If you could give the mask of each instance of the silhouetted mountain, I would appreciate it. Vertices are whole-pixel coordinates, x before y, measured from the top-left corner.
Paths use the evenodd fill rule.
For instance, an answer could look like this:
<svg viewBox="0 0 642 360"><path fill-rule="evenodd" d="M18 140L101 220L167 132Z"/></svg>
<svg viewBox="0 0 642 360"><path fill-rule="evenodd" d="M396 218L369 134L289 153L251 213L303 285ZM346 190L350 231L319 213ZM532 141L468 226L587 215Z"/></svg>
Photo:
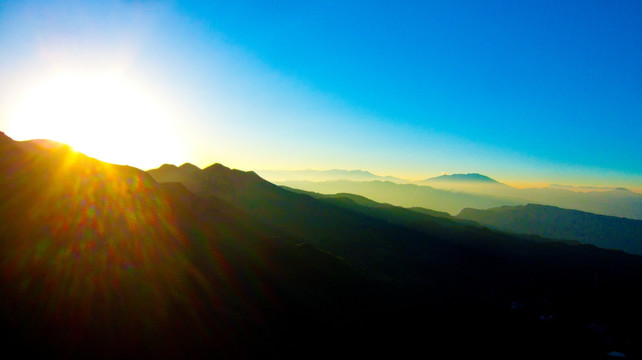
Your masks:
<svg viewBox="0 0 642 360"><path fill-rule="evenodd" d="M347 193L342 193L330 195L305 191L303 190L284 187L287 190L301 194L305 194L320 200L383 220L389 223L401 225L434 235L439 232L441 237L445 237L454 240L457 236L452 237L449 228L455 228L460 231L463 225L479 227L481 226L473 221L458 219L446 213L422 208L405 208L388 204L384 204L376 202L361 196Z"/></svg>
<svg viewBox="0 0 642 360"><path fill-rule="evenodd" d="M339 256L377 281L393 286L395 294L387 307L396 309L403 303L401 312L393 311L382 323L401 332L401 338L413 335L404 331L412 324L433 323L441 330L438 343L453 345L453 338L472 340L484 352L500 344L488 340L487 336L501 338L501 345L514 350L524 345L544 344L558 348L560 353L594 355L600 352L601 340L592 349L567 346L580 344L592 335L580 324L595 317L602 318L605 307L600 305L600 311L594 312L594 294L596 275L601 279L619 266L613 262L615 257L627 255L592 248L556 243L540 238L509 235L443 218L429 216L398 207L377 203L359 196L326 196L312 193L318 200L265 185L263 194L257 194L264 206L255 206L239 191L233 192L239 196L231 201L272 225L304 238L306 242ZM539 319L551 319L550 312L567 319L585 319L580 321L544 323ZM479 324L501 323L512 331L497 332L496 326L472 326L470 320ZM631 296L638 297L637 286L623 285ZM624 271L638 280L641 268L634 268ZM465 322L470 328L452 327L454 319ZM500 304L509 304L514 311L503 312ZM611 286L620 281L608 275ZM570 287L575 288L572 295L565 293ZM555 306L546 305L554 298ZM404 319L399 323L389 319ZM532 354L540 354L541 347Z"/></svg>
<svg viewBox="0 0 642 360"><path fill-rule="evenodd" d="M286 354L324 331L339 331L328 321L342 308L356 309L363 296L370 296L369 281L339 258L318 250L261 222L224 200L199 198L177 183L159 185L145 172L133 168L102 163L66 148L45 150L32 142L17 143L1 137L0 213L3 223L0 233L0 340L5 351L15 350L26 356L89 358L157 357L161 358L228 357L258 357L262 354ZM304 338L292 330L311 323ZM344 314L348 327L359 311Z"/></svg>
<svg viewBox="0 0 642 360"><path fill-rule="evenodd" d="M642 254L642 221L594 214L575 210L564 209L556 207L532 204L524 206L510 207L501 207L487 210L467 209L462 210L455 218L471 220L498 230L527 234L539 235L547 238L577 240L583 243L590 244L609 249L618 249L637 254Z"/></svg>
<svg viewBox="0 0 642 360"><path fill-rule="evenodd" d="M499 182L484 175L476 173L470 173L466 174L461 174L443 175L436 177L426 179L421 182L428 183L445 182L450 182L473 183L494 183L499 184Z"/></svg>
<svg viewBox="0 0 642 360"><path fill-rule="evenodd" d="M468 174L462 174L444 175L426 179L422 181L414 182L418 185L427 185L439 189L460 193L464 193L493 198L505 204L520 204L523 200L516 196L515 189L505 184L499 182L487 176L476 173L470 173Z"/></svg>
<svg viewBox="0 0 642 360"><path fill-rule="evenodd" d="M445 212L442 212L424 208L418 207L411 207L410 210L428 215L437 217L441 217L451 219L455 219L453 216Z"/></svg>
<svg viewBox="0 0 642 360"><path fill-rule="evenodd" d="M228 169L216 163L197 174L187 174L179 168L165 166L148 172L159 182L174 181L178 178L183 178L186 187L202 197L216 196L224 199L253 215L270 225L284 230L288 233L303 239L310 244L346 259L360 270L378 278L390 278L394 272L405 273L410 268L416 265L417 259L410 259L401 245L406 242L417 241L418 235L408 229L393 227L347 209L318 201L309 196L293 193L261 179L254 173ZM372 246L386 248L386 254L367 253L360 249ZM389 239L399 237L399 234L407 234L408 240L399 240L399 244L390 244ZM405 263L402 267L396 263L403 259ZM426 256L417 252L412 257ZM211 169L217 169L217 173L213 174ZM428 247L433 245L422 241ZM171 173L166 172L171 169Z"/></svg>
<svg viewBox="0 0 642 360"><path fill-rule="evenodd" d="M639 332L642 271L642 257L535 237L512 235L442 217L435 217L353 196L320 198L289 191L267 182L251 172L241 172L216 164L201 170L191 165L167 166L146 173L134 168L106 164L65 148L48 149L0 137L0 217L0 339L4 352L42 358L241 358L356 356L385 356L408 357L421 351L427 355L517 357L558 356L588 358L616 350L631 356L640 356Z"/></svg>

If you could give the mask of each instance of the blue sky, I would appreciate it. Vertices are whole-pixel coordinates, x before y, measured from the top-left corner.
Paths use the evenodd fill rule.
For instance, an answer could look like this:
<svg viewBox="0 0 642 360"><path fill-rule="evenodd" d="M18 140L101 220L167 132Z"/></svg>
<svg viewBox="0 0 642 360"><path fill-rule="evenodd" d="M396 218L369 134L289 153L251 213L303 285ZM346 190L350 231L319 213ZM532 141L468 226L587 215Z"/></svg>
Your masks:
<svg viewBox="0 0 642 360"><path fill-rule="evenodd" d="M445 172L479 172L507 182L626 186L642 190L642 4L638 1L461 1L375 2L371 1L187 2L48 2L1 2L0 7L0 103L5 111L0 124L12 115L9 109L30 82L37 82L38 74L81 66L93 71L116 66L128 77L153 90L160 103L169 107L182 148L180 158L203 166L216 161L241 169L290 168L331 168L366 169L380 174L422 178Z"/></svg>

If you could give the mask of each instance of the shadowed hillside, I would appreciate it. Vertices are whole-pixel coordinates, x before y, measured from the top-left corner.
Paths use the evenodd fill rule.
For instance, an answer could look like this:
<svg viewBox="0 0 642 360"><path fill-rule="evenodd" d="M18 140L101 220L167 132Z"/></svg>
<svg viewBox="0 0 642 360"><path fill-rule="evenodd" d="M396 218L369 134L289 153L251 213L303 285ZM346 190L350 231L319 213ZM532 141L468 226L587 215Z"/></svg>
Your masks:
<svg viewBox="0 0 642 360"><path fill-rule="evenodd" d="M576 240L608 249L618 249L639 255L642 254L642 221L594 214L575 210L571 210L542 205L529 204L525 206L511 207L503 207L485 210L465 209L455 218L475 221L489 227L504 231L542 236L547 238Z"/></svg>
<svg viewBox="0 0 642 360"><path fill-rule="evenodd" d="M382 204L354 195L327 196L316 194L299 195L267 184L244 181L243 177L255 179L253 174L228 170L239 175L235 188L228 191L230 201L270 224L292 234L298 234L308 243L341 257L381 284L392 287L394 295L387 300L390 313L379 318L403 338L417 336L405 331L420 324L431 323L441 330L437 342L454 346L458 339L474 345L478 351L487 352L501 343L509 353L523 346L546 343L532 354L549 354L555 346L557 354L597 356L608 346L598 339L591 347L578 347L594 335L584 325L615 315L623 321L637 311L632 302L623 313L617 305L624 298L614 293L628 288L626 297L636 298L640 296L637 287L627 282L642 277L639 257L584 246L568 245L535 237L517 236L493 231L442 217L436 217L393 206ZM189 181L205 190L201 195L212 194L216 181L208 186L207 167ZM163 166L172 170L170 177L187 176L179 167ZM561 317L562 321L540 322L553 317ZM253 184L249 193L242 190L249 184ZM260 207L254 199L262 199ZM462 322L466 324L464 328L456 325ZM490 323L503 325L483 326Z"/></svg>
<svg viewBox="0 0 642 360"><path fill-rule="evenodd" d="M293 330L307 324L315 324L306 336L313 336L316 332L337 330L327 319L341 308L355 308L361 297L369 294L369 282L340 259L315 249L262 223L224 200L198 198L178 183L158 185L147 173L134 168L110 165L74 152L68 147L42 147L36 142L16 143L2 135L0 168L3 180L0 184L2 227L0 234L0 289L2 300L0 312L3 347L40 357L105 358L139 357L148 358L192 358L214 354L218 357L257 357L261 354L287 354L301 340ZM348 325L352 316L359 317L359 310L345 314Z"/></svg>

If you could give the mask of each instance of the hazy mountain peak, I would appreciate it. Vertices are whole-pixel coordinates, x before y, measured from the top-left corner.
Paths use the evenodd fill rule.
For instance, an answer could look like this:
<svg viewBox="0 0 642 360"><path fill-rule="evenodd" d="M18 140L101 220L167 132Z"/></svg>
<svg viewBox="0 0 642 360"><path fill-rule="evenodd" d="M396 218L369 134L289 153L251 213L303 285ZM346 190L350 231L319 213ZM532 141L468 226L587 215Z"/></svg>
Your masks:
<svg viewBox="0 0 642 360"><path fill-rule="evenodd" d="M474 182L495 183L499 183L499 182L487 176L477 173L469 173L465 174L461 174L443 175L436 177L426 179L425 181L436 181L457 182Z"/></svg>

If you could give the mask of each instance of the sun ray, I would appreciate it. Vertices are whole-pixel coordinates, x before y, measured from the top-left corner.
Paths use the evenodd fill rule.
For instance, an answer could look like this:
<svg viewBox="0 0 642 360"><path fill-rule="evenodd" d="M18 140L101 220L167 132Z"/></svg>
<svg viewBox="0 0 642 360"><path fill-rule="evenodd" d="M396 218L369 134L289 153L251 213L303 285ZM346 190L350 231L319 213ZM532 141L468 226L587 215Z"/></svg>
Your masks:
<svg viewBox="0 0 642 360"><path fill-rule="evenodd" d="M11 114L8 123L7 133L17 140L40 138L51 139L69 144L78 151L107 162L132 165L143 168L151 168L167 162L180 162L182 158L182 146L176 134L177 124L171 122L170 117L162 102L155 98L152 92L117 72L103 72L61 71L46 78L26 92Z"/></svg>

